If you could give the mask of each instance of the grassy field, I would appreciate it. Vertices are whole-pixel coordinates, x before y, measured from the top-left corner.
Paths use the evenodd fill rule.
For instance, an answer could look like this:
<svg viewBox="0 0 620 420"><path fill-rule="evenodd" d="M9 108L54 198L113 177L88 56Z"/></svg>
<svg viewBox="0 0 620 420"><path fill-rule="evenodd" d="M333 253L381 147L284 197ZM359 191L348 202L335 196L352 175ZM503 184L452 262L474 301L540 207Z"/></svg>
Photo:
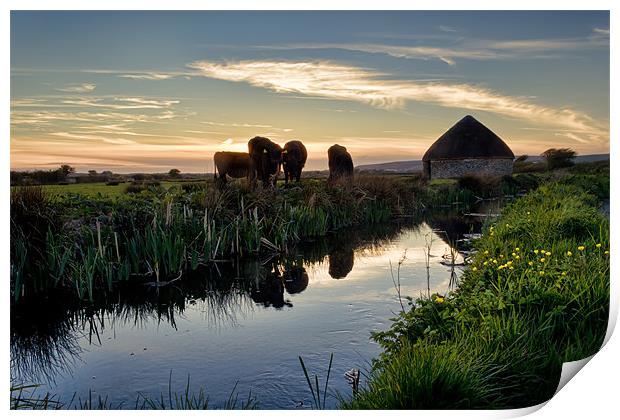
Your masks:
<svg viewBox="0 0 620 420"><path fill-rule="evenodd" d="M398 315L390 329L372 335L383 347L381 358L375 362L367 384L352 400L342 402L342 408L365 409L496 409L525 407L541 403L551 398L558 384L562 363L587 357L598 351L606 333L609 305L609 221L598 212L600 198L584 190L582 178L568 178L544 185L507 207L496 222L486 227L483 237L475 244L477 253L461 280L457 291L446 296L437 295L410 303L410 309Z"/></svg>
<svg viewBox="0 0 620 420"><path fill-rule="evenodd" d="M44 185L43 187L45 191L52 195L58 195L65 196L68 194L77 194L90 197L116 197L124 193L130 182L120 183L117 185L107 185L103 182L99 183L86 183L62 185ZM167 190L172 187L178 187L187 181L161 181L161 187Z"/></svg>

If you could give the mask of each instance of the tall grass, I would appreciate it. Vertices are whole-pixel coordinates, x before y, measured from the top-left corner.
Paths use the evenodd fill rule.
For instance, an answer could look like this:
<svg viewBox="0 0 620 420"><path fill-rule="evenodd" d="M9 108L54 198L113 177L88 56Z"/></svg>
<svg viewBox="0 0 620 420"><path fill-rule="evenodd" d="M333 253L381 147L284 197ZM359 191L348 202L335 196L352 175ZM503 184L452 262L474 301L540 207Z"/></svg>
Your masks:
<svg viewBox="0 0 620 420"><path fill-rule="evenodd" d="M235 386L226 401L220 405L212 404L203 387L196 392L191 390L189 376L184 390L180 392L172 389L172 374L171 372L168 387L168 392L157 397L138 393L133 406L126 407L127 401L114 404L108 401L108 397L99 395L95 398L90 390L88 396L83 398L75 395L68 401L61 401L55 396L48 393L42 394L37 394L38 384L12 384L11 389L10 406L11 410L51 410L66 409L89 410L116 410L124 408L131 408L137 410L197 410L218 409L231 410L236 409L249 410L258 408L258 401L250 393L247 399L240 400Z"/></svg>
<svg viewBox="0 0 620 420"><path fill-rule="evenodd" d="M222 259L251 254L286 253L291 246L304 239L324 236L339 229L356 225L381 223L412 212L421 206L416 198L419 194L420 182L398 177L360 177L353 185L328 187L324 182L309 179L294 187L279 190L265 189L249 190L245 183L232 183L223 189L216 188L210 183L186 188L165 190L143 190L138 194L123 195L113 198L69 196L50 199L41 188L29 187L14 190L12 194L12 258L11 273L12 295L14 301L54 288L72 289L80 299L93 300L96 294L109 292L120 283L131 281L153 281L160 286L178 278L182 272ZM47 264L31 264L36 260Z"/></svg>
<svg viewBox="0 0 620 420"><path fill-rule="evenodd" d="M508 206L496 222L487 226L483 237L475 243L477 251L470 266L461 279L458 290L444 297L437 295L410 302L412 308L398 316L389 330L372 335L382 346L383 353L373 366L367 386L351 400L342 402L343 408L516 408L538 404L551 398L558 384L562 363L590 356L600 349L606 332L609 307L609 222L598 213L598 199L580 187L563 182L545 185Z"/></svg>

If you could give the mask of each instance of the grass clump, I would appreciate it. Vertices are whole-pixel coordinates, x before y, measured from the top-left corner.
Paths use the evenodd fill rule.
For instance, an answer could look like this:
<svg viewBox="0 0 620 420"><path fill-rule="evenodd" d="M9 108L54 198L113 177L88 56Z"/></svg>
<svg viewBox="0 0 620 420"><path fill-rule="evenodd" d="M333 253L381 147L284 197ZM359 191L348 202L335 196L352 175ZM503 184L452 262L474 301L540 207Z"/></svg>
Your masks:
<svg viewBox="0 0 620 420"><path fill-rule="evenodd" d="M598 198L567 181L545 185L508 206L496 222L486 227L483 237L476 243L477 253L455 292L447 296L436 295L410 302L411 307L398 316L389 330L372 334L384 350L379 360L375 361L367 386L351 400L342 402L343 408L498 408L517 408L538 404L551 398L558 384L562 363L587 357L599 350L606 332L609 306L609 222L598 213Z"/></svg>

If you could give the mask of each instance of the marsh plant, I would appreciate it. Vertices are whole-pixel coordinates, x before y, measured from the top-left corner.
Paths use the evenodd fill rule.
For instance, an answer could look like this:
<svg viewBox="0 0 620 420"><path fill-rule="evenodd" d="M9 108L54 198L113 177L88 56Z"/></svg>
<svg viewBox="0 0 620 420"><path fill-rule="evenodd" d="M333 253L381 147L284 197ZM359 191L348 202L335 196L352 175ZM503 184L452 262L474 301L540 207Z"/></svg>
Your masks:
<svg viewBox="0 0 620 420"><path fill-rule="evenodd" d="M49 196L42 187L22 187L14 190L11 197L11 293L14 301L55 288L71 288L80 299L93 301L95 294L110 293L119 283L138 281L164 286L179 278L183 272L235 256L286 253L289 248L303 239L324 236L339 229L363 223L370 224L382 223L416 210L420 203L414 201L421 185L398 178L360 177L354 185L328 187L320 180L309 180L290 188L249 190L245 183L232 183L222 189L210 184L166 190L149 188L116 197Z"/></svg>

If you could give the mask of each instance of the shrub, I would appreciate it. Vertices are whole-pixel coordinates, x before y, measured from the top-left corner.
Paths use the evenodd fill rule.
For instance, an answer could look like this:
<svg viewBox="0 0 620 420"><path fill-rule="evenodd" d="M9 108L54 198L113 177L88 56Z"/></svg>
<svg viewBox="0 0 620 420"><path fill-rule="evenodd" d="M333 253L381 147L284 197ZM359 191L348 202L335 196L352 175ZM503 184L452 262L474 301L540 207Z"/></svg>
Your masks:
<svg viewBox="0 0 620 420"><path fill-rule="evenodd" d="M131 184L127 185L124 192L127 194L135 194L140 193L143 191L156 191L161 190L161 183L158 181L133 181Z"/></svg>

